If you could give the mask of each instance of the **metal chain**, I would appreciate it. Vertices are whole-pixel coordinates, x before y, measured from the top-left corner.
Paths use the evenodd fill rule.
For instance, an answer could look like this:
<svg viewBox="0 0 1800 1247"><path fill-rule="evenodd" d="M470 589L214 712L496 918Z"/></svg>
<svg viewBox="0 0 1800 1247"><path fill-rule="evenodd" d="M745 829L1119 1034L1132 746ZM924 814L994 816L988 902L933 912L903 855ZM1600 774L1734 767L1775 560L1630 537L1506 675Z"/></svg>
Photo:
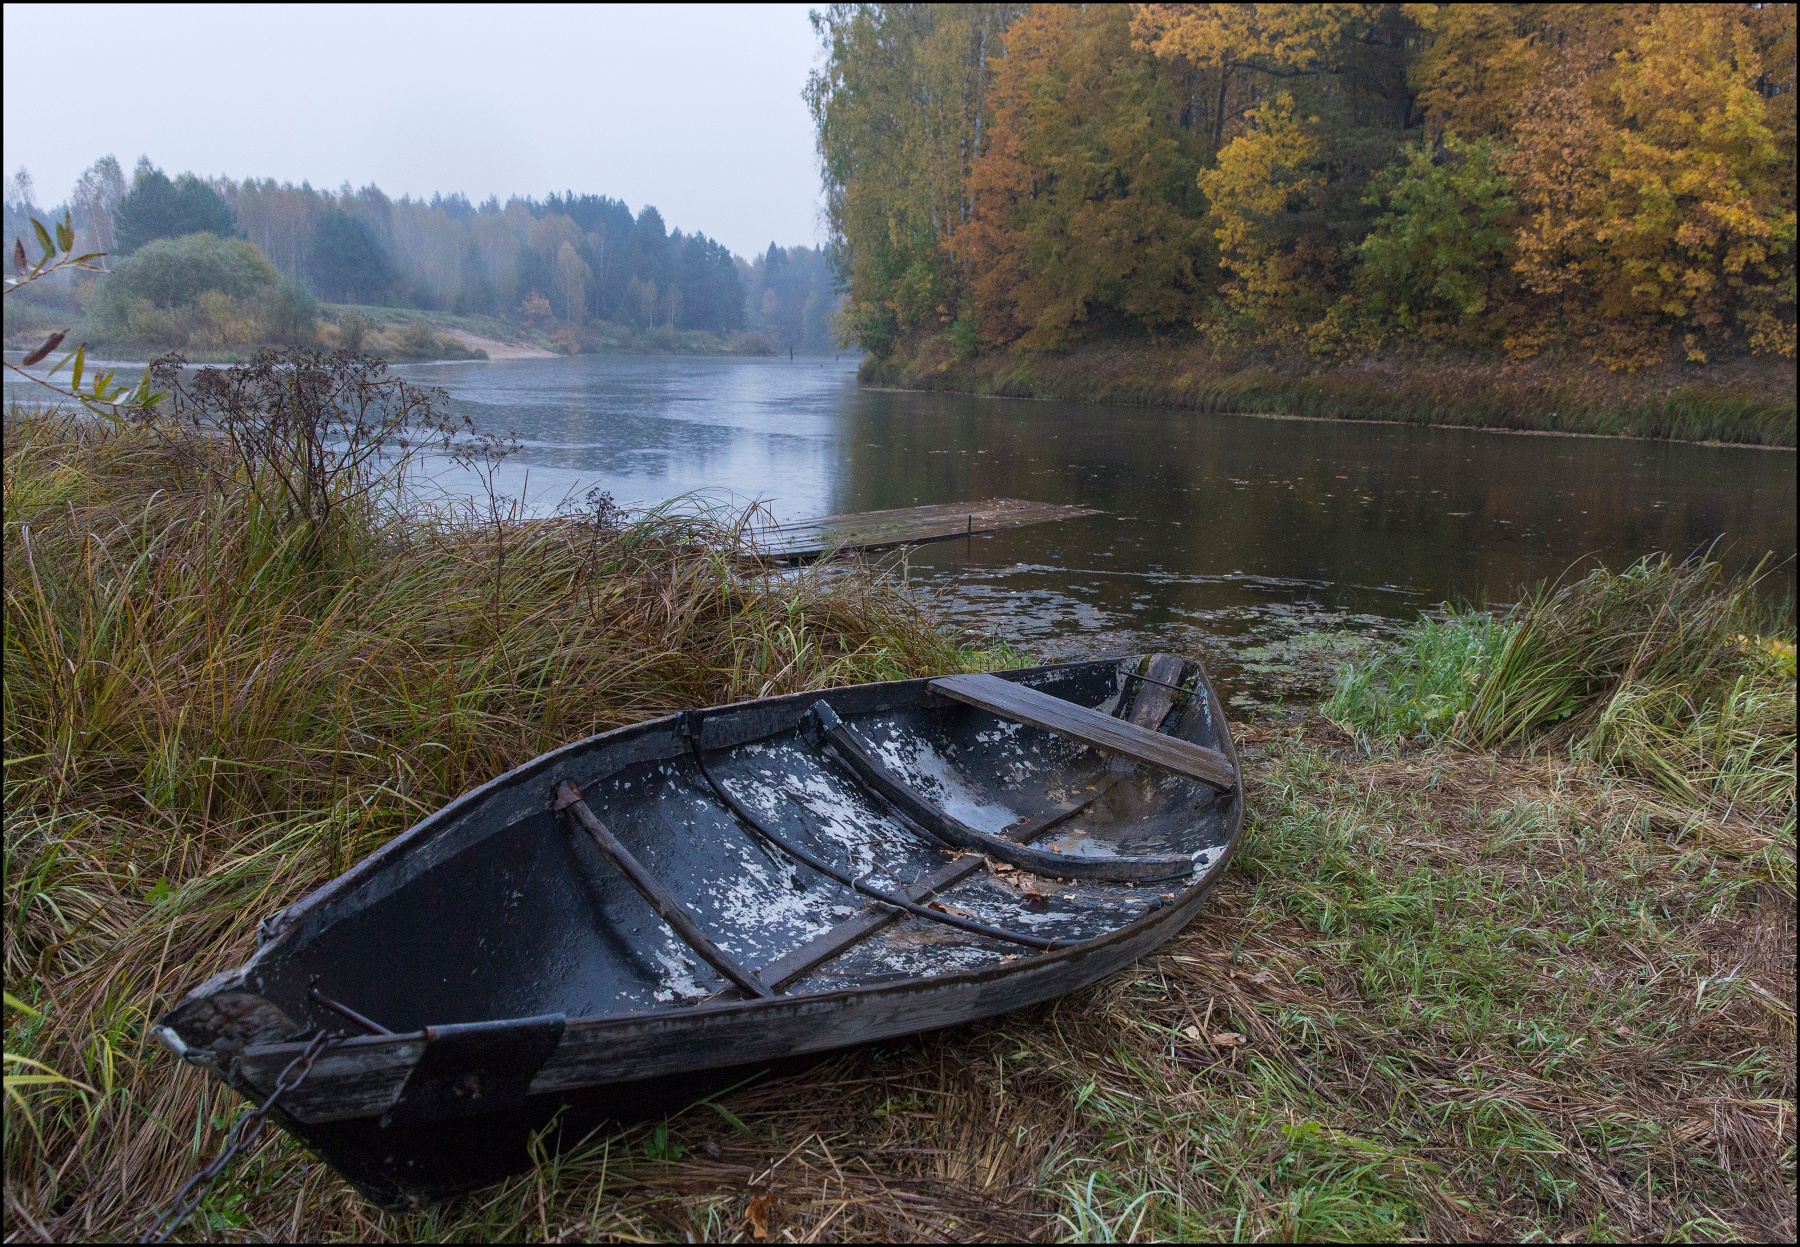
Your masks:
<svg viewBox="0 0 1800 1247"><path fill-rule="evenodd" d="M206 1195L212 1183L238 1155L255 1141L267 1116L281 1096L299 1086L310 1073L316 1060L334 1039L322 1029L281 1072L273 1089L262 1104L244 1113L232 1127L217 1155L182 1187L169 1210L161 1215L138 1242L159 1245L188 1217Z"/></svg>

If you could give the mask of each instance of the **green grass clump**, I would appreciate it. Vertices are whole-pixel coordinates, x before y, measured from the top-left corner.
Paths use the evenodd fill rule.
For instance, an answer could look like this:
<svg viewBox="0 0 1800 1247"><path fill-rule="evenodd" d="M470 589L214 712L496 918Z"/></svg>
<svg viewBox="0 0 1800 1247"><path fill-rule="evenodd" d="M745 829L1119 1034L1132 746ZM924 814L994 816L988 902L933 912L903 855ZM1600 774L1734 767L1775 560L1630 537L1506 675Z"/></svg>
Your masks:
<svg viewBox="0 0 1800 1247"><path fill-rule="evenodd" d="M1514 627L1483 612L1469 610L1441 619L1424 618L1404 633L1395 645L1364 662L1347 664L1337 674L1325 713L1347 727L1402 737L1443 734L1472 706L1494 652L1508 644Z"/></svg>
<svg viewBox="0 0 1800 1247"><path fill-rule="evenodd" d="M1658 554L1617 573L1600 568L1570 585L1539 587L1499 621L1474 611L1416 625L1396 652L1343 670L1324 712L1350 730L1388 736L1430 733L1472 748L1561 749L1571 756L1645 778L1683 803L1793 825L1795 793L1795 694L1792 625L1771 625L1758 593L1759 574L1733 579L1710 559L1679 563Z"/></svg>
<svg viewBox="0 0 1800 1247"><path fill-rule="evenodd" d="M400 509L395 494L351 473L294 488L239 458L230 440L162 422L122 427L15 410L4 434L5 981L7 990L6 1190L68 1237L120 1232L172 1193L233 1103L146 1047L146 1024L203 977L248 955L257 919L314 888L459 793L569 740L685 707L985 665L995 659L962 646L877 573L851 564L775 572L753 562L743 517L676 509L534 521L452 507ZM296 504L310 488L332 495L308 520Z"/></svg>

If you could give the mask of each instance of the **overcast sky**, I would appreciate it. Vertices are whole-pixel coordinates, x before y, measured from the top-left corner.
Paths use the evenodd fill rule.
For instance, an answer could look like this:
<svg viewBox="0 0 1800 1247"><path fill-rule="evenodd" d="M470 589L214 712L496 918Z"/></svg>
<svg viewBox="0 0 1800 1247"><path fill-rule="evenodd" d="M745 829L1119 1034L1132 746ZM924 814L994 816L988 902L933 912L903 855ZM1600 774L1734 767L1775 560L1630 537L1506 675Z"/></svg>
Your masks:
<svg viewBox="0 0 1800 1247"><path fill-rule="evenodd" d="M71 6L5 4L4 159L6 173L29 169L40 207L60 203L92 160L113 153L128 173L142 153L168 173L268 177L326 188L374 183L392 197L461 191L473 200L574 190L656 205L671 228L705 232L746 257L774 243L815 245L820 240L819 185L810 120L799 94L818 55L804 6L407 7Z"/></svg>

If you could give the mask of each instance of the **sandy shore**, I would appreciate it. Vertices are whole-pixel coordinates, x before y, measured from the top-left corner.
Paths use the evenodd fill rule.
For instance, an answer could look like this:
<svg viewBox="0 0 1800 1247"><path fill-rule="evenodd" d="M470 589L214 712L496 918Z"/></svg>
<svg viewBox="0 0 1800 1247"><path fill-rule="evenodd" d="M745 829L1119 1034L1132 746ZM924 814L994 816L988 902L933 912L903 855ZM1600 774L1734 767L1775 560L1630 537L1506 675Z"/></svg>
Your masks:
<svg viewBox="0 0 1800 1247"><path fill-rule="evenodd" d="M508 344L458 329L446 328L439 331L454 338L470 350L482 350L486 352L490 360L529 358L552 358L556 353L531 345Z"/></svg>

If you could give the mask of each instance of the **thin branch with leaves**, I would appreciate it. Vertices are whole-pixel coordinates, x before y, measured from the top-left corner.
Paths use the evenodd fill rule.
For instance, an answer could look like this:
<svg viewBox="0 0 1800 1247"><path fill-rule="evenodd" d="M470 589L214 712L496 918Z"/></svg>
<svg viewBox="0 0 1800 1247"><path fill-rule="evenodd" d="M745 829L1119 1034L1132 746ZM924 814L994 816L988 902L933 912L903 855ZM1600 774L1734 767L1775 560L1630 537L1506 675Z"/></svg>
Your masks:
<svg viewBox="0 0 1800 1247"><path fill-rule="evenodd" d="M147 368L134 388L114 381L115 371L96 372L90 379L86 373L85 342L67 353L42 376L27 371L30 366L40 363L59 347L69 332L66 328L52 333L17 365L5 360L5 368L106 418L117 421L150 413L167 395L152 389L152 374ZM70 215L67 211L52 231L34 217L30 220L42 253L34 265L30 262L24 237L16 236L12 256L13 274L6 278L4 292L7 296L63 270L106 272L95 262L105 257L106 252L74 253L76 238ZM71 369L66 386L54 380L65 365ZM83 392L84 378L89 388Z"/></svg>

